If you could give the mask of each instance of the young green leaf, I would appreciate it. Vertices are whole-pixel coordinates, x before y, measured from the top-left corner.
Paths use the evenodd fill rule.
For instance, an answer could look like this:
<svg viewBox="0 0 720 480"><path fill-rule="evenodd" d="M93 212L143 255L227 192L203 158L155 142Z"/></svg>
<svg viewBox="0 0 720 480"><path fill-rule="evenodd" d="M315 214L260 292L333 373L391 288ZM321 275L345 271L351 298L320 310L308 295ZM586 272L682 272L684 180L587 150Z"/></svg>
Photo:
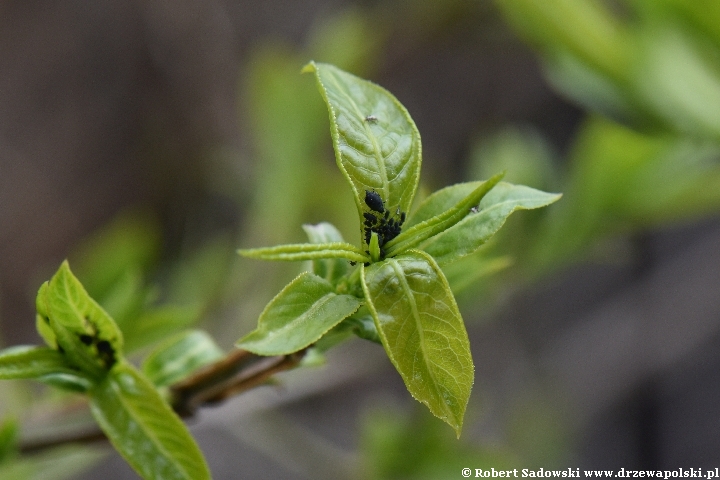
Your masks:
<svg viewBox="0 0 720 480"><path fill-rule="evenodd" d="M66 260L47 285L41 287L38 296L38 312L48 316L40 319L50 326L59 349L61 349L70 364L96 379L102 378L122 353L122 334L114 322L107 314L87 293L79 281L71 272Z"/></svg>
<svg viewBox="0 0 720 480"><path fill-rule="evenodd" d="M404 226L407 230L443 213L454 207L479 187L483 185L486 181L475 181L456 184L441 189L434 192L422 201L415 211L409 216Z"/></svg>
<svg viewBox="0 0 720 480"><path fill-rule="evenodd" d="M185 378L201 367L218 360L224 356L223 352L206 332L195 330L190 330L179 334L167 340L157 347L144 361L142 367L143 373L158 387L168 386Z"/></svg>
<svg viewBox="0 0 720 480"><path fill-rule="evenodd" d="M378 262L380 259L381 252L379 244L379 238L377 232L371 232L371 237L369 245L369 249L370 257L372 262Z"/></svg>
<svg viewBox="0 0 720 480"><path fill-rule="evenodd" d="M332 258L341 258L357 262L365 262L369 261L369 256L353 245L348 243L340 242L332 242L334 243L311 244L291 244L272 247L249 249L244 249L237 251L241 255L250 258L266 260L299 261Z"/></svg>
<svg viewBox="0 0 720 480"><path fill-rule="evenodd" d="M0 351L0 379L27 379L31 378L62 389L80 392L87 391L94 382L86 375L70 364L64 354L55 349L43 347L27 346L17 346Z"/></svg>
<svg viewBox="0 0 720 480"><path fill-rule="evenodd" d="M90 378L79 372L76 371L72 373L67 372L53 373L38 377L37 380L53 387L63 390L74 392L85 393L95 384L96 380Z"/></svg>
<svg viewBox="0 0 720 480"><path fill-rule="evenodd" d="M200 450L184 424L161 397L149 380L127 363L123 361L116 364L109 374L95 387L90 391L90 403L92 414L113 445L135 470L146 480L202 480L211 478L209 470Z"/></svg>
<svg viewBox="0 0 720 480"><path fill-rule="evenodd" d="M548 205L558 200L562 195L547 193L524 186L509 184L504 182L499 184L488 193L479 204L477 213L472 213L450 228L421 243L418 247L431 255L439 265L444 266L474 252L498 231L512 213L518 210L540 208ZM463 191L482 182L472 182L446 188L437 193L438 197L443 199L457 195L461 195ZM426 210L431 210L434 204L440 203L440 199L433 199L434 195L426 200L430 205Z"/></svg>
<svg viewBox="0 0 720 480"><path fill-rule="evenodd" d="M74 374L76 375L80 373L70 365L63 354L56 350L44 347L26 346L16 346L0 351L0 379L11 379L34 378L42 377L49 374L63 373Z"/></svg>
<svg viewBox="0 0 720 480"><path fill-rule="evenodd" d="M392 212L401 211L406 213L410 209L417 186L421 163L421 144L419 132L407 111L395 97L380 86L345 72L331 65L311 62L302 71L315 73L319 89L328 107L332 139L338 166L352 186L360 218L369 209L365 202L366 191L373 191L380 195L386 209Z"/></svg>
<svg viewBox="0 0 720 480"><path fill-rule="evenodd" d="M385 251L387 256L396 255L417 246L427 239L453 226L469 214L471 209L479 204L481 200L500 180L504 174L498 174L481 183L465 197L446 210L406 230L386 244Z"/></svg>
<svg viewBox="0 0 720 480"><path fill-rule="evenodd" d="M312 261L313 265L313 273L331 282L331 283L336 281L347 273L348 263L343 259L337 257L332 259L317 259ZM302 226L308 237L310 242L314 244L333 243L344 243L342 236L338 230L331 224L326 222L323 222L316 225L311 225L307 224Z"/></svg>
<svg viewBox="0 0 720 480"><path fill-rule="evenodd" d="M258 321L258 328L238 341L237 346L261 355L278 355L292 353L307 347L344 319L355 312L361 304L360 300L352 295L336 294L332 285L324 279L308 272L304 272L284 288L265 308Z"/></svg>
<svg viewBox="0 0 720 480"><path fill-rule="evenodd" d="M52 348L57 349L57 339L55 334L50 325L49 314L47 310L46 294L49 282L45 281L41 286L36 297L36 329L47 345Z"/></svg>
<svg viewBox="0 0 720 480"><path fill-rule="evenodd" d="M362 268L362 281L368 307L371 312L384 347L390 359L402 377L410 393L419 401L427 405L431 412L454 428L459 437L474 377L474 371L467 334L453 295L440 269L430 256L423 252L412 250L402 255Z"/></svg>

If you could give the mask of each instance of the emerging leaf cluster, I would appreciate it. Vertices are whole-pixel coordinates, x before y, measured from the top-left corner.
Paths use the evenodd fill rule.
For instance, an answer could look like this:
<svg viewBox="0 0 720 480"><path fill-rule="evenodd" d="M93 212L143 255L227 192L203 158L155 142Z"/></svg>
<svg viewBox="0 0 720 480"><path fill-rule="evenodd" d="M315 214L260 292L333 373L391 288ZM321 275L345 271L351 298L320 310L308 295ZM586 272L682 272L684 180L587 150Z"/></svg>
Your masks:
<svg viewBox="0 0 720 480"><path fill-rule="evenodd" d="M123 335L114 320L89 295L70 269L66 260L52 278L41 286L37 298L37 328L46 343L46 347L24 346L10 348L0 352L0 379L33 378L60 388L84 393L88 397L92 414L110 441L140 475L147 479L210 479L210 473L202 454L183 422L173 411L157 389L168 376L175 378L207 359L209 349L197 338L197 331L184 334L157 349L143 368L147 374L141 373L124 358ZM166 356L173 346L184 340L184 354L175 351L173 362L158 362L156 358Z"/></svg>
<svg viewBox="0 0 720 480"><path fill-rule="evenodd" d="M337 163L353 192L360 222L361 248L345 242L336 228L328 223L303 226L311 243L242 250L238 253L251 258L270 260L312 260L312 271L301 274L272 299L260 316L256 329L238 341L237 346L262 355L288 354L311 347L325 348L324 341L346 330L382 344L388 356L403 379L410 393L460 434L475 374L468 336L455 299L441 268L477 251L502 225L514 210L543 207L557 200L560 196L502 182L499 174L485 181L458 184L433 193L410 215L421 168L421 136L407 111L393 95L377 85L354 76L331 65L311 62L302 71L313 74L328 108L331 132Z"/></svg>

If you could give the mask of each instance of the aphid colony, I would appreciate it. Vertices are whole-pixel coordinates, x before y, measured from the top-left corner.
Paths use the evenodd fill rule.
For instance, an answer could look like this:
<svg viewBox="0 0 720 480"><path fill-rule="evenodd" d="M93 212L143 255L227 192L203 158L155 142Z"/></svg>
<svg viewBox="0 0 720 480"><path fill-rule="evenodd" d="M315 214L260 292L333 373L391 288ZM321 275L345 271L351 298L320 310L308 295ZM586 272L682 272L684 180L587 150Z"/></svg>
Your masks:
<svg viewBox="0 0 720 480"><path fill-rule="evenodd" d="M365 203L374 213L367 212L363 213L365 219L364 223L365 243L369 245L373 231L378 235L378 243L383 254L382 249L383 245L397 236L401 231L401 225L404 223L406 216L405 212L401 212L398 207L396 214L400 218L390 218L390 211L385 209L383 201L379 194L375 191L365 190Z"/></svg>

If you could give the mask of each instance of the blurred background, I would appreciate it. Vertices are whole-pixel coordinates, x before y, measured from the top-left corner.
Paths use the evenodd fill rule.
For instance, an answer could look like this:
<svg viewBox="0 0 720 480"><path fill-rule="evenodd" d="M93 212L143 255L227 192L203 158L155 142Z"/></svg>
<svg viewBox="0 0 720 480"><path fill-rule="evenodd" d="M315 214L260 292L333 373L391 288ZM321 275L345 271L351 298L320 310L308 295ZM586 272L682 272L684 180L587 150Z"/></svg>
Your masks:
<svg viewBox="0 0 720 480"><path fill-rule="evenodd" d="M334 163L326 111L311 77L298 72L310 60L329 62L385 86L407 107L422 134L424 159L419 197L451 183L485 178L505 169L508 181L564 194L559 203L538 211L516 213L495 238L478 253L446 269L469 331L477 373L461 439L411 398L380 346L356 338L330 351L324 365L304 367L278 376L277 382L203 411L190 423L216 479L426 479L459 478L461 468L713 468L720 465L720 165L720 5L712 0L473 0L368 0L111 2L3 0L0 7L0 340L3 346L41 343L34 329L34 294L65 257L89 290L121 325L136 360L167 335L191 326L208 330L223 350L254 327L263 306L306 265L265 263L238 258L235 249L306 241L300 224L330 221L354 244L361 238L350 193ZM88 417L71 396L16 381L0 385L0 416L19 421L23 438L31 439L88 424ZM0 465L1 478L131 479L137 476L110 448L69 446Z"/></svg>

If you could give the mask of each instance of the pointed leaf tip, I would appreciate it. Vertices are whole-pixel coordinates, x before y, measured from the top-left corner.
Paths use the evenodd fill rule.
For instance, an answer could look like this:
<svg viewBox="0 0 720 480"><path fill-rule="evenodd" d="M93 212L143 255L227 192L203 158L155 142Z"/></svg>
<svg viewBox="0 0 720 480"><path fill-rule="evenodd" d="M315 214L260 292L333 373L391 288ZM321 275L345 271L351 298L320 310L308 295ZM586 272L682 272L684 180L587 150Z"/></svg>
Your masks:
<svg viewBox="0 0 720 480"><path fill-rule="evenodd" d="M351 185L360 219L366 213L371 213L372 207L366 203L366 192L377 192L384 209L397 216L409 212L417 187L421 164L421 143L419 131L406 109L391 93L378 85L358 77L329 64L312 63L303 70L314 72L319 90L328 108L331 134L338 167ZM361 225L361 238L365 238L365 231ZM363 244L370 242L368 237Z"/></svg>
<svg viewBox="0 0 720 480"><path fill-rule="evenodd" d="M311 61L304 65L301 70L301 73L314 73L316 70L316 66L314 61Z"/></svg>
<svg viewBox="0 0 720 480"><path fill-rule="evenodd" d="M433 414L451 426L459 437L474 378L474 369L466 330L452 293L442 272L432 258L423 252L412 250L404 254L366 267L361 267L362 281L368 308L371 312L383 345L390 359L402 377L409 392L419 401L427 406Z"/></svg>

